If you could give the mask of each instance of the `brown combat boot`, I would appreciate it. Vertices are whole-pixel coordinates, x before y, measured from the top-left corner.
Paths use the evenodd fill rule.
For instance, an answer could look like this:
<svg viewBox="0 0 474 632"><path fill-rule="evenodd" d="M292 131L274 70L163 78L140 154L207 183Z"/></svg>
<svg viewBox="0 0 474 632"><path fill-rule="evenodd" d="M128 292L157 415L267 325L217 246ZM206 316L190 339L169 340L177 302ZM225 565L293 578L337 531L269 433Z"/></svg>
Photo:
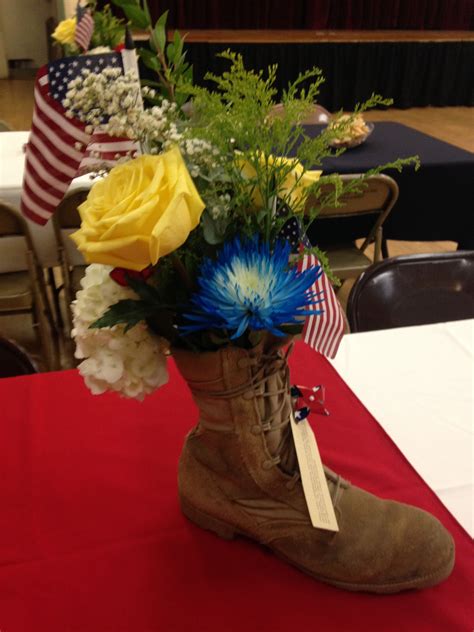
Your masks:
<svg viewBox="0 0 474 632"><path fill-rule="evenodd" d="M283 559L317 579L348 590L392 593L407 589L419 589L437 584L451 573L454 562L454 543L450 535L433 516L417 508L393 501L383 500L350 484L325 467L326 476L339 527L338 533L315 528L311 524L299 474L289 419L292 402L289 392L289 372L285 356L275 348L265 349L262 345L250 351L230 346L218 352L198 353L176 350L173 354L178 367L188 384L200 411L199 422L186 439L179 466L179 489L182 511L192 522L225 538L243 535L267 546Z"/></svg>

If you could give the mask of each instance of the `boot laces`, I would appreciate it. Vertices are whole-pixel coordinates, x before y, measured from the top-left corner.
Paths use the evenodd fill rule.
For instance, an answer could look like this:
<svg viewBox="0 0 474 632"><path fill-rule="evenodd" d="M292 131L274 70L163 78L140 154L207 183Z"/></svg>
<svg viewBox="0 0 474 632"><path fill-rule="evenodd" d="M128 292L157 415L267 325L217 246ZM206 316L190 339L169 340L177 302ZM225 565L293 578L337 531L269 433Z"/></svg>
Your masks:
<svg viewBox="0 0 474 632"><path fill-rule="evenodd" d="M287 483L288 490L294 489L301 477L291 428L289 414L281 422L273 423L282 411L290 389L288 358L294 345L290 345L285 354L278 352L262 355L259 363L256 363L257 387L262 383L267 382L270 377L276 373L281 372L283 376L282 382L284 386L280 389L270 389L267 384L263 393L257 393L261 396L266 397L280 396L279 406L266 418L261 420L263 432L269 432L281 429L282 431L280 442L272 459L274 465L280 465L284 471L292 476ZM341 492L349 484L342 477L323 465L326 477L333 485L331 496L335 507L337 505ZM281 465L283 463L295 463L291 471L286 471ZM259 376L263 371L263 377Z"/></svg>
<svg viewBox="0 0 474 632"><path fill-rule="evenodd" d="M278 404L268 415L260 419L262 431L266 433L282 429L282 437L276 453L271 457L275 465L280 464L282 450L286 445L293 446L291 438L291 429L289 425L289 415L281 421L275 421L282 413L289 391L289 369L287 359L293 346L291 344L286 353L282 354L278 350L248 358L248 365L252 371L250 379L235 387L216 391L199 388L203 386L203 382L195 383L188 381L189 386L193 394L197 396L215 399L230 399L241 396L250 391L256 396L266 398L277 397ZM269 387L270 378L280 373L282 386L279 388ZM214 380L204 383L208 386L221 381Z"/></svg>
<svg viewBox="0 0 474 632"><path fill-rule="evenodd" d="M280 417L290 392L290 385L288 361L293 345L292 343L283 354L280 350L272 350L271 352L248 358L248 365L251 369L251 375L250 379L236 387L225 390L213 391L198 389L195 385L189 384L193 394L218 399L231 399L245 394L251 391L257 397L268 398L278 396L278 405L269 414L260 420L262 432L266 434L274 431L281 430L281 437L274 454L263 464L267 470L274 466L279 466L287 474L291 476L287 484L289 490L294 489L301 477L298 466L298 462L290 424L290 415L285 415L282 421L275 421ZM347 487L348 483L337 474L324 465L325 477L335 485L331 495L335 506L340 495L341 488ZM270 378L277 374L281 375L281 388L270 387ZM295 465L289 469L283 467L282 463L290 463Z"/></svg>
<svg viewBox="0 0 474 632"><path fill-rule="evenodd" d="M259 396L265 398L277 398L277 404L261 421L262 431L266 433L281 431L279 442L272 457L273 464L280 466L285 473L294 475L287 485L294 487L300 477L290 423L290 414L282 414L287 403L290 386L290 380L288 362L288 357L291 352L293 344L289 346L285 354L278 350L262 354L260 358L256 358L254 376L254 392ZM270 378L277 374L280 374L280 382L282 386L278 388L271 384Z"/></svg>

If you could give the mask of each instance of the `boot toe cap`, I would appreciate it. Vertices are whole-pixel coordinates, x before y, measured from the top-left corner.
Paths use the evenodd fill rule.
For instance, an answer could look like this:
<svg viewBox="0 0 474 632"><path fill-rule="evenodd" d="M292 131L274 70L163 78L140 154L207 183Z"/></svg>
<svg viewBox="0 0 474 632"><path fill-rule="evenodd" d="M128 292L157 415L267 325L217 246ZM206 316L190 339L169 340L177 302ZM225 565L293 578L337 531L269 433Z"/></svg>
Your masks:
<svg viewBox="0 0 474 632"><path fill-rule="evenodd" d="M406 511L411 515L406 526L406 535L398 553L399 558L406 563L399 566L398 583L403 585L402 589L429 587L438 583L449 576L454 565L455 553L454 541L451 535L435 517L428 513L409 506Z"/></svg>
<svg viewBox="0 0 474 632"><path fill-rule="evenodd" d="M360 582L356 581L357 590L367 590L383 593L399 592L403 590L424 588L435 585L450 575L454 564L455 548L452 536L434 516L418 508L396 502L377 499L380 509L377 519L374 514L373 529L368 531L365 540L367 569L360 568ZM364 557L361 553L360 560Z"/></svg>
<svg viewBox="0 0 474 632"><path fill-rule="evenodd" d="M450 574L454 563L454 542L450 534L437 519L427 512L405 504L380 499L356 488L352 488L341 508L338 533L323 532L317 529L306 529L294 538L286 536L273 544L280 555L314 577L342 588L355 591L365 591L385 594L399 592L404 590L425 588L437 584Z"/></svg>

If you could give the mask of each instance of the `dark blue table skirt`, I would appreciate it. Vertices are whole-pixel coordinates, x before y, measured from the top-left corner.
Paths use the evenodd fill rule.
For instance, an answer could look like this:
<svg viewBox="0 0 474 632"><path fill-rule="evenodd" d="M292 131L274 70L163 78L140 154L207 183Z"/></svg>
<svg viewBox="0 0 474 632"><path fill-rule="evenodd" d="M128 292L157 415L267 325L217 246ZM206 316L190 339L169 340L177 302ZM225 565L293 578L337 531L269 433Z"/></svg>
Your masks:
<svg viewBox="0 0 474 632"><path fill-rule="evenodd" d="M474 209L472 189L474 181L474 154L456 147L398 123L382 122L375 124L374 131L364 144L349 150L337 158L324 159L322 167L325 173L360 173L398 158L418 155L422 165L417 172L411 166L403 169L402 174L393 169L385 172L397 181L400 191L399 198L384 226L384 238L389 239L425 241L451 240L458 242L459 248L474 249ZM339 234L343 239L366 236L367 222L356 220L352 221L342 220L330 226L328 222L316 220L308 232L310 239L319 245L326 240L334 241L335 234ZM308 135L314 135L320 132L322 126L307 126Z"/></svg>

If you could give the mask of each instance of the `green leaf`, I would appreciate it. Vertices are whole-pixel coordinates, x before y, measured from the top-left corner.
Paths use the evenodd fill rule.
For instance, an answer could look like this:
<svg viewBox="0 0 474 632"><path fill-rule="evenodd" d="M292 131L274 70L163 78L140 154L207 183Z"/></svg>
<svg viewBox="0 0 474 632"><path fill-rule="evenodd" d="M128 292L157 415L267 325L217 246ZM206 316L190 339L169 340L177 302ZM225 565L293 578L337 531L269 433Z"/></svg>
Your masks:
<svg viewBox="0 0 474 632"><path fill-rule="evenodd" d="M161 303L161 298L159 293L157 289L143 280L137 279L125 274L128 286L138 295L140 299L149 303L155 303L159 307Z"/></svg>
<svg viewBox="0 0 474 632"><path fill-rule="evenodd" d="M170 42L166 48L166 52L167 58L170 63L173 63L174 59L175 49L174 43Z"/></svg>
<svg viewBox="0 0 474 632"><path fill-rule="evenodd" d="M175 29L174 36L174 42L175 52L174 57L175 63L180 59L182 54L184 41L182 39L178 31L176 30Z"/></svg>
<svg viewBox="0 0 474 632"><path fill-rule="evenodd" d="M122 8L128 19L131 20L132 24L138 28L145 29L150 25L146 13L142 9L137 6L128 4L122 7Z"/></svg>
<svg viewBox="0 0 474 632"><path fill-rule="evenodd" d="M149 25L151 26L151 15L149 9L147 0L143 0L143 9Z"/></svg>
<svg viewBox="0 0 474 632"><path fill-rule="evenodd" d="M130 5L133 6L138 6L139 0L112 0L113 4L122 8L123 8Z"/></svg>
<svg viewBox="0 0 474 632"><path fill-rule="evenodd" d="M177 60L175 64L176 68L181 67L183 71L189 66L187 65L189 64L185 63L186 56L186 52L184 52Z"/></svg>
<svg viewBox="0 0 474 632"><path fill-rule="evenodd" d="M158 19L156 23L155 28L159 25L164 27L165 29L169 10L166 10Z"/></svg>
<svg viewBox="0 0 474 632"><path fill-rule="evenodd" d="M156 71L161 69L161 64L156 54L148 49L144 48L139 48L139 55L147 67L151 69ZM157 84L160 85L162 84Z"/></svg>
<svg viewBox="0 0 474 632"><path fill-rule="evenodd" d="M107 310L103 316L90 325L90 328L96 328L111 327L118 324L126 324L125 331L127 331L141 321L152 316L156 310L155 306L143 301L138 301L130 299L124 299L113 305Z"/></svg>
<svg viewBox="0 0 474 632"><path fill-rule="evenodd" d="M161 52L164 50L166 42L166 33L164 25L157 23L154 29L154 42Z"/></svg>
<svg viewBox="0 0 474 632"><path fill-rule="evenodd" d="M168 9L159 17L157 21L153 30L153 35L152 39L155 46L159 48L160 51L164 51L166 43L166 25L168 14Z"/></svg>

